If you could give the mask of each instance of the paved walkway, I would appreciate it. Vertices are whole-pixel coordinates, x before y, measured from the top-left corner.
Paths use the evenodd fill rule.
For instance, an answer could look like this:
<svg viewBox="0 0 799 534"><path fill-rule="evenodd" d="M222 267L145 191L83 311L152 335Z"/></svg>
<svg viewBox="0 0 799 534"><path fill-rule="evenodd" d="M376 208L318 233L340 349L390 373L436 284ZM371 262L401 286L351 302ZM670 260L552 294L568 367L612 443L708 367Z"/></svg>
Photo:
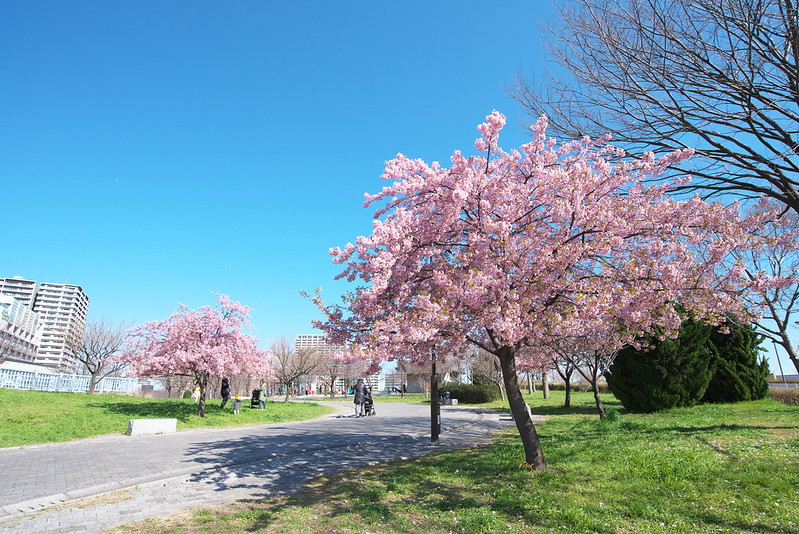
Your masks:
<svg viewBox="0 0 799 534"><path fill-rule="evenodd" d="M56 444L0 449L0 533L90 533L149 518L170 515L187 510L246 499L266 497L299 489L311 476L335 470L424 455L441 450L479 445L488 442L496 430L514 425L510 417L464 407L442 406L442 432L438 446L429 444L430 407L406 404L376 404L377 417L354 418L350 404L334 402L337 414L303 422L220 429L193 429L165 435L133 437L114 435Z"/></svg>

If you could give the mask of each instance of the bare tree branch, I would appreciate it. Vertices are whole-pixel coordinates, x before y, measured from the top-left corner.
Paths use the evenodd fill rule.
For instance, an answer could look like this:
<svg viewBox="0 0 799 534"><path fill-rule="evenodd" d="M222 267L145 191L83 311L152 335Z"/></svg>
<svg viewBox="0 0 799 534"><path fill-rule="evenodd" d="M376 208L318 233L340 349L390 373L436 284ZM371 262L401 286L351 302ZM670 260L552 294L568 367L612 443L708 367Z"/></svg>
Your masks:
<svg viewBox="0 0 799 534"><path fill-rule="evenodd" d="M116 325L102 319L98 321L87 322L82 337L67 338L67 343L78 361L82 363L85 369L90 375L90 381L87 393L93 393L99 380L103 378L119 372L125 368L126 364L119 361L109 361L112 355L120 351L127 334L130 323L120 323Z"/></svg>
<svg viewBox="0 0 799 534"><path fill-rule="evenodd" d="M673 171L694 176L694 181L685 190L698 190L708 197L730 193L746 199L768 195L799 213L799 17L794 0L566 0L560 12L563 26L549 28L549 48L558 66L541 79L528 80L519 73L512 94L533 115L547 114L555 130L569 137L613 135L614 142L635 154L647 150L663 151L695 146L698 155Z"/></svg>
<svg viewBox="0 0 799 534"><path fill-rule="evenodd" d="M313 349L304 349L294 350L284 336L272 342L270 349L272 358L271 362L275 379L281 384L284 384L286 388L285 402L288 402L291 384L298 379L314 372L322 363L317 350Z"/></svg>

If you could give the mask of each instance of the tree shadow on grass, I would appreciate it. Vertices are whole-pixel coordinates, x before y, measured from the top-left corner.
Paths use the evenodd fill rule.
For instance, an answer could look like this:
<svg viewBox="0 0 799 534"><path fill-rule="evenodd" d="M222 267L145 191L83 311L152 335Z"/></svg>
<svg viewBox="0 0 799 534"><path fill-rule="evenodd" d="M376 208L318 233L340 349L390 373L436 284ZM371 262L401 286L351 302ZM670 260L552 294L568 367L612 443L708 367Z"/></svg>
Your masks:
<svg viewBox="0 0 799 534"><path fill-rule="evenodd" d="M571 438L594 439L613 435L618 436L624 434L635 436L655 436L682 435L695 437L700 441L705 441L702 437L708 435L717 435L721 432L733 436L742 437L746 432L755 431L782 430L798 430L799 426L791 426L773 425L720 423L715 425L693 426L679 425L652 427L645 423L636 421L622 420L615 422L597 420L587 422L579 427L572 428L569 434Z"/></svg>
<svg viewBox="0 0 799 534"><path fill-rule="evenodd" d="M284 511L323 506L324 510L310 510L312 515L322 512L331 525L319 525L320 532L327 527L335 531L345 526L341 521L353 515L360 516L360 520L375 527L379 531L447 530L466 525L469 532L496 531L496 522L501 522L503 527L509 522L517 522L526 511L516 503L503 501L488 493L494 489L490 482L500 469L494 456L479 453L482 447L472 449L467 462L455 464L438 455L432 460L439 475L434 480L429 477L430 460L406 462L391 461L370 468L370 475L363 477L360 467L344 464L338 471L314 477L309 484L288 495L263 500L255 498L243 501L239 504L248 511L236 514L250 521L245 530L249 532L268 531L278 527ZM449 513L454 517L477 516L480 510L487 510L486 517L472 517L468 523L447 524ZM391 497L393 490L403 493L403 505L397 506ZM394 444L400 449L413 446L412 441L403 439ZM528 515L524 519L530 524L541 524L538 518ZM443 523L430 523L436 517L446 517ZM609 533L616 530L600 528L594 532ZM437 511L436 516L428 515L427 510ZM418 511L408 510L408 506L415 507ZM472 474L464 478L464 471Z"/></svg>
<svg viewBox="0 0 799 534"><path fill-rule="evenodd" d="M119 414L129 418L174 418L184 423L197 414L197 405L193 403L169 402L159 401L131 402L122 401L114 402L91 403L86 406L97 409L102 410L108 413ZM216 407L208 404L206 406L206 413L212 413Z"/></svg>

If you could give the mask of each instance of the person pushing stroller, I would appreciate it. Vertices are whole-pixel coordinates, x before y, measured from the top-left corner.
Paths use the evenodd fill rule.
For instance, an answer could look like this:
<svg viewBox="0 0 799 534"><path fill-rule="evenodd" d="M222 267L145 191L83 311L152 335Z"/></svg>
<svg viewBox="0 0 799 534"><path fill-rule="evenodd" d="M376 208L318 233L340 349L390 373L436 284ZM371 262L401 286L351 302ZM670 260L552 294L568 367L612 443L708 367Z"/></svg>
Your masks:
<svg viewBox="0 0 799 534"><path fill-rule="evenodd" d="M355 416L358 417L374 414L373 400L369 391L362 378L359 378L356 383L353 389L355 408Z"/></svg>

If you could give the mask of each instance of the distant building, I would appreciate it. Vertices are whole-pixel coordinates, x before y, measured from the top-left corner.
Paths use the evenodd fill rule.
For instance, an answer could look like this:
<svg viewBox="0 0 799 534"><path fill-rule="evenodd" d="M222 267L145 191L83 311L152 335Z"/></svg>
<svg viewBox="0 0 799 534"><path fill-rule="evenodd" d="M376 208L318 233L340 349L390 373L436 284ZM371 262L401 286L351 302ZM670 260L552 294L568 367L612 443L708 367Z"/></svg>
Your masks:
<svg viewBox="0 0 799 534"><path fill-rule="evenodd" d="M315 350L322 356L331 356L339 352L343 352L347 350L347 346L343 345L338 345L329 343L325 334L304 334L296 336L294 345L296 350L310 349ZM334 389L338 391L345 391L354 384L356 377L346 376L341 376L336 381ZM381 385L382 381L379 374L368 375L361 377L373 391L378 391L382 389ZM318 384L325 381L319 379L324 375L321 371L319 374L311 379L314 388L318 390Z"/></svg>
<svg viewBox="0 0 799 534"><path fill-rule="evenodd" d="M342 345L336 345L330 344L327 340L327 336L323 334L304 334L296 336L294 345L296 350L307 350L305 349L315 350L321 355L331 355L340 351L346 350L346 346Z"/></svg>
<svg viewBox="0 0 799 534"><path fill-rule="evenodd" d="M40 325L38 333L38 345L34 363L46 366L54 371L70 373L75 372L76 365L74 356L68 342L83 335L89 303L89 299L80 286L71 284L43 283L24 279L20 277L0 278L0 295L9 296L19 301L37 314Z"/></svg>
<svg viewBox="0 0 799 534"><path fill-rule="evenodd" d="M22 302L13 297L5 295L0 295L0 362L11 362L34 363L37 354L40 322L38 315Z"/></svg>

